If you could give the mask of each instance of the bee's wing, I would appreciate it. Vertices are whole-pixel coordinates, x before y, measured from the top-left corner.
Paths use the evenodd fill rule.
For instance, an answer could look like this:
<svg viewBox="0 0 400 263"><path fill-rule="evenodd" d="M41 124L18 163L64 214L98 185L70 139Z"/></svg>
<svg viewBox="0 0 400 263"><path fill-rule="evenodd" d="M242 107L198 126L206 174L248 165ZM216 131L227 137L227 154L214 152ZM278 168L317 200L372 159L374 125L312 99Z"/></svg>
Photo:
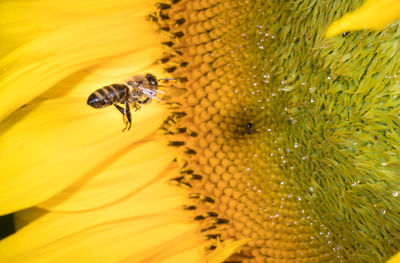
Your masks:
<svg viewBox="0 0 400 263"><path fill-rule="evenodd" d="M141 91L147 96L151 99L153 99L153 98L157 100L158 101L160 101L160 99L156 97L158 93L164 93L164 92L157 90L149 89L145 88L141 88Z"/></svg>

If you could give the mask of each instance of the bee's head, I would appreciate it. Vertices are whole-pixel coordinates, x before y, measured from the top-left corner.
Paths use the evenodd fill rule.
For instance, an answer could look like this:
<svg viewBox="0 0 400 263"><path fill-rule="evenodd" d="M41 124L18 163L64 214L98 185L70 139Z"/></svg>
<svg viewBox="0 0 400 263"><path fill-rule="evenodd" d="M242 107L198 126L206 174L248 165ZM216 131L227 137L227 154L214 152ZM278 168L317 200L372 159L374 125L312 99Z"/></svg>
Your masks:
<svg viewBox="0 0 400 263"><path fill-rule="evenodd" d="M153 74L147 73L146 76L146 78L152 88L157 89L158 85L158 82L156 78Z"/></svg>

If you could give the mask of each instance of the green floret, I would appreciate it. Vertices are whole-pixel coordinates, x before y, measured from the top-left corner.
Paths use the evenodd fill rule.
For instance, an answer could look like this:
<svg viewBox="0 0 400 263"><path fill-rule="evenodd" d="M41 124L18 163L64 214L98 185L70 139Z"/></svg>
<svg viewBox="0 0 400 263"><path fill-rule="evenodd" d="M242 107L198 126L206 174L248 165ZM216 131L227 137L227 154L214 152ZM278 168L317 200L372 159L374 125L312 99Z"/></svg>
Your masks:
<svg viewBox="0 0 400 263"><path fill-rule="evenodd" d="M264 1L256 7L261 9L254 23L253 62L260 83L268 77L263 96L269 99L265 103L264 126L272 129L266 136L273 136L267 148L272 149L275 159L290 182L298 189L297 193L310 208L316 221L316 228L322 231L317 240L333 249L336 254L347 262L383 262L400 249L400 97L400 28L397 22L380 32L360 31L329 39L324 38L325 29L335 19L361 5L363 1L309 1Z"/></svg>

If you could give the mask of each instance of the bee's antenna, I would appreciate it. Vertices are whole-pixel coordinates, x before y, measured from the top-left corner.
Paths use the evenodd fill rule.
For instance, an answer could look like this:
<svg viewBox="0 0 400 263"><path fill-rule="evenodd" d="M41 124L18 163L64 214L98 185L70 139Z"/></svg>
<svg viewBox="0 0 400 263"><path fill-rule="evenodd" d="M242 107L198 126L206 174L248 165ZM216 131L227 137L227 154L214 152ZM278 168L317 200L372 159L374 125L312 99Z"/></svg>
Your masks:
<svg viewBox="0 0 400 263"><path fill-rule="evenodd" d="M177 80L178 79L170 78L165 78L161 79L158 79L158 81L164 80L163 81L173 80Z"/></svg>

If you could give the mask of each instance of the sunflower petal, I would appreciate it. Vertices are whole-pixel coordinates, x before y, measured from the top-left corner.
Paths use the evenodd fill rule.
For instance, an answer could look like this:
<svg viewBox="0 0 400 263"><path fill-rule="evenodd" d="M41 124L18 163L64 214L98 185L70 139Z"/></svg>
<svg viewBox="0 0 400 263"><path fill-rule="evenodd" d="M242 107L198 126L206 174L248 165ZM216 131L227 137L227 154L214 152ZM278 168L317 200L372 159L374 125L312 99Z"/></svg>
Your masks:
<svg viewBox="0 0 400 263"><path fill-rule="evenodd" d="M0 41L0 56L23 44L52 31L75 23L84 19L93 18L100 15L115 13L129 9L137 13L138 10L144 11L153 7L155 1L151 0L146 1L136 0L120 0L116 1L102 0L87 0L83 2L78 0L62 1L45 0L37 1L24 1L2 0L0 7L0 28L3 28L0 32L0 38L7 41Z"/></svg>
<svg viewBox="0 0 400 263"><path fill-rule="evenodd" d="M31 207L33 208L23 210L18 212L13 215L14 217L14 225L16 230L18 230L22 228L30 223L35 220L47 213L48 211L35 207Z"/></svg>
<svg viewBox="0 0 400 263"><path fill-rule="evenodd" d="M400 252L397 253L388 260L387 263L399 263L400 261Z"/></svg>
<svg viewBox="0 0 400 263"><path fill-rule="evenodd" d="M143 49L149 46L158 45L159 37L155 34L148 34L154 30L143 18L143 14L130 15L132 12L127 11L116 14L90 19L61 28L29 42L11 52L0 60L0 66L2 70L0 76L0 120L4 118L19 107L25 104L67 76L79 70L98 63L108 57Z"/></svg>
<svg viewBox="0 0 400 263"><path fill-rule="evenodd" d="M340 19L332 23L328 28L326 32L326 37L331 37L347 31L365 29L373 29L377 30L382 29L389 24L400 17L400 1L396 0L369 0L364 3L361 7L352 12L345 15Z"/></svg>
<svg viewBox="0 0 400 263"><path fill-rule="evenodd" d="M180 190L168 185L165 178L160 179L139 192L110 206L86 212L74 213L68 213L50 212L40 217L0 243L0 262L54 262L62 259L67 262L79 258L81 262L114 262L131 258L136 255L134 262L150 262L145 259L161 256L154 254L155 250L165 254L166 258L172 256L170 250L174 250L177 240L183 243L186 238L191 239L191 247L202 244L201 237L195 236L197 225L186 223L188 219L188 214L180 208L185 201ZM181 251L182 247L178 246L177 253Z"/></svg>
<svg viewBox="0 0 400 263"><path fill-rule="evenodd" d="M157 179L160 175L172 162L174 155L168 150L166 145L161 142L151 142L141 144L137 145L126 145L126 148L116 154L109 159L102 163L102 169L97 173L86 174L76 181L68 188L38 206L42 208L53 211L67 211L88 210L114 202L128 195L141 190L153 181Z"/></svg>
<svg viewBox="0 0 400 263"><path fill-rule="evenodd" d="M121 83L130 76L137 74L144 74L149 72L158 77L163 75L163 69L159 66L151 65L151 63L158 60L160 55L160 50L159 46L150 46L139 51L121 55L106 60L100 64L87 68L75 73L67 78L62 80L44 93L39 96L40 99L51 99L65 97L78 97L85 98L96 89L114 83Z"/></svg>
<svg viewBox="0 0 400 263"><path fill-rule="evenodd" d="M188 232L179 236L175 237L169 241L159 246L155 249L152 246L151 250L148 250L143 253L135 253L124 259L120 263L140 262L147 263L157 263L161 262L166 263L187 262L196 263L205 263L205 245L203 241L199 239L198 234L188 231Z"/></svg>
<svg viewBox="0 0 400 263"><path fill-rule="evenodd" d="M101 169L103 163L122 150L137 141L154 132L163 122L166 113L163 106L159 104L150 105L138 112L133 113L133 131L121 133L122 125L121 114L111 107L99 111L86 106L85 98L62 98L42 102L38 101L27 106L12 115L0 124L0 140L1 146L0 161L3 171L0 176L0 213L4 214L28 207L44 201L67 187L82 176Z"/></svg>

